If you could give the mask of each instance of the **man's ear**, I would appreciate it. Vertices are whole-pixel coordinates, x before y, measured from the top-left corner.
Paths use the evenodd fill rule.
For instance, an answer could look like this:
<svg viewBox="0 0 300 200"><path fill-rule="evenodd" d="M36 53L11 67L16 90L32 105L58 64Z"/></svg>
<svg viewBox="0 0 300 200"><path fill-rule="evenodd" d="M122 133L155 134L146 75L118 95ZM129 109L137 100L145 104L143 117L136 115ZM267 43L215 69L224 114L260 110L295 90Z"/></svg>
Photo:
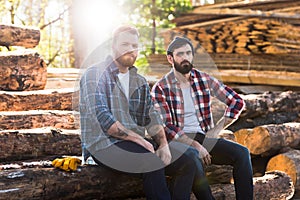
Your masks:
<svg viewBox="0 0 300 200"><path fill-rule="evenodd" d="M167 59L170 64L173 65L173 57L171 55L167 55Z"/></svg>

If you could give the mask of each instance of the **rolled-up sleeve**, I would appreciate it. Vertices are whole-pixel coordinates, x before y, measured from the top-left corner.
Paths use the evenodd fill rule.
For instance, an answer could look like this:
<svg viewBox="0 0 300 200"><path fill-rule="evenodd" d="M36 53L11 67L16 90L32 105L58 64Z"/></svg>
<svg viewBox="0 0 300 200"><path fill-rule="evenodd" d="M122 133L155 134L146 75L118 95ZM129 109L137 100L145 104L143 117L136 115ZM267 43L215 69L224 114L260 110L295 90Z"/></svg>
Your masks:
<svg viewBox="0 0 300 200"><path fill-rule="evenodd" d="M225 85L221 82L216 79L211 77L211 86L214 96L215 96L221 101L226 103L227 107L227 108L224 115L226 117L237 119L244 108L245 107L245 103L243 99L233 90L229 87Z"/></svg>

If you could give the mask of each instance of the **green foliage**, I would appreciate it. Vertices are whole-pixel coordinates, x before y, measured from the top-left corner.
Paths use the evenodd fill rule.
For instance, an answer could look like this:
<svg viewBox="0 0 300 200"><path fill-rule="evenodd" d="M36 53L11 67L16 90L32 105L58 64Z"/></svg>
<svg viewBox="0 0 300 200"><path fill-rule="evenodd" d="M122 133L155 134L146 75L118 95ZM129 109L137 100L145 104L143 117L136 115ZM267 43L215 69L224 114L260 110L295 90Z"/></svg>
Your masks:
<svg viewBox="0 0 300 200"><path fill-rule="evenodd" d="M136 1L128 0L124 0L122 5L125 12L128 13L128 20L136 26L138 27L141 34L141 38L140 39L144 49L141 53L143 55L140 59L144 60L139 63L144 67L148 65L146 57L153 53L165 53L164 43L160 33L167 29L175 27L175 23L172 23L172 19L179 16L183 13L189 12L192 8L190 0L134 0Z"/></svg>

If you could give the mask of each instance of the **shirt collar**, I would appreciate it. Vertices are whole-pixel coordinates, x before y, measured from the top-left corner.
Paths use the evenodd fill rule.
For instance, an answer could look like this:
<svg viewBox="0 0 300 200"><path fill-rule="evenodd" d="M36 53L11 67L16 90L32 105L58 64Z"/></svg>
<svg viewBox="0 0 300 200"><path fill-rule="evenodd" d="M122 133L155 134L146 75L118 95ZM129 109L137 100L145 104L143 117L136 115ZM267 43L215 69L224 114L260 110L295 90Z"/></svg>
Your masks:
<svg viewBox="0 0 300 200"><path fill-rule="evenodd" d="M171 80L172 83L176 83L179 82L175 75L174 68L172 68L170 72ZM195 70L193 67L192 70L191 69L189 80L192 81L195 77Z"/></svg>
<svg viewBox="0 0 300 200"><path fill-rule="evenodd" d="M115 63L115 62L112 57L113 56L108 56L105 61L106 65L106 67L107 65L110 72L111 73L112 73L115 78L119 73L119 69ZM129 73L132 74L131 72L133 72L135 75L137 72L137 68L135 66L131 66L129 69Z"/></svg>

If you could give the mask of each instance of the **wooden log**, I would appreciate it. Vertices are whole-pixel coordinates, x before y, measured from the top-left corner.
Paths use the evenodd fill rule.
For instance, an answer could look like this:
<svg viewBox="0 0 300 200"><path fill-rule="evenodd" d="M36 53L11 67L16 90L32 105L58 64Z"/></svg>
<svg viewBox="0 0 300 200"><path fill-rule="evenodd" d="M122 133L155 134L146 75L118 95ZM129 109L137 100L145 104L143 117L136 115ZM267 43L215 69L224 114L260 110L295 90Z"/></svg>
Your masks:
<svg viewBox="0 0 300 200"><path fill-rule="evenodd" d="M237 121L228 128L234 132L241 129L252 128L263 125L268 124L279 124L296 121L299 121L300 105L300 92L287 91L285 92L266 92L262 94L241 95L246 102L246 106L244 110Z"/></svg>
<svg viewBox="0 0 300 200"><path fill-rule="evenodd" d="M32 48L36 47L39 43L40 39L40 30L32 27L23 27L11 25L0 25L0 45L9 47L10 46L22 46L28 48Z"/></svg>
<svg viewBox="0 0 300 200"><path fill-rule="evenodd" d="M300 197L300 150L292 150L281 154L279 154L271 158L268 163L266 169L266 171L272 171L277 170L282 171L288 174L291 178L294 184L297 195Z"/></svg>
<svg viewBox="0 0 300 200"><path fill-rule="evenodd" d="M20 160L36 158L53 155L57 156L64 155L81 155L81 142L78 130L65 130L50 128L41 128L39 129L10 130L0 131L0 160L5 161Z"/></svg>
<svg viewBox="0 0 300 200"><path fill-rule="evenodd" d="M46 64L43 60L38 53L32 50L27 50L24 51L0 52L0 90L16 91L20 91L39 90L44 89L47 79L47 68Z"/></svg>
<svg viewBox="0 0 300 200"><path fill-rule="evenodd" d="M263 177L257 177L253 179L254 185L254 199L260 200L271 199L276 199L287 200L292 198L294 194L294 187L290 177L285 173L277 171L267 172ZM212 186L212 190L214 197L218 200L231 200L235 199L235 190L233 184L217 184Z"/></svg>
<svg viewBox="0 0 300 200"><path fill-rule="evenodd" d="M78 102L77 97L78 99L78 92L74 92L74 88L65 88L63 89L56 89L40 90L34 91L12 92L0 91L0 111L16 111L37 110L72 110L77 108ZM74 101L74 105L72 104Z"/></svg>
<svg viewBox="0 0 300 200"><path fill-rule="evenodd" d="M142 188L142 182L140 178L126 175L108 170L104 167L92 166L87 167L82 167L75 172L71 172L71 173L52 168L31 168L0 171L1 199L19 200L20 199L37 199L98 199L123 199L144 196Z"/></svg>
<svg viewBox="0 0 300 200"><path fill-rule="evenodd" d="M144 199L144 193L142 189L142 182L140 178L135 177L109 170L102 166L81 166L74 172L65 172L57 169L49 168L39 168L35 167L31 168L20 169L0 170L1 198L14 200L15 199L71 199L116 199L137 198ZM264 177L254 178L254 193L255 199L290 199L294 193L294 188L290 177L282 172L268 172ZM235 199L235 193L233 184L215 184L211 186L213 194L216 199Z"/></svg>
<svg viewBox="0 0 300 200"><path fill-rule="evenodd" d="M0 130L9 130L28 129L48 127L51 127L63 129L79 129L79 113L71 111L47 110L31 110L29 111L20 111L0 112Z"/></svg>
<svg viewBox="0 0 300 200"><path fill-rule="evenodd" d="M220 184L233 183L233 167L229 165L217 165L211 164L213 165L206 166L205 169L206 176L209 182L209 184Z"/></svg>
<svg viewBox="0 0 300 200"><path fill-rule="evenodd" d="M292 147L290 148L296 147L300 145L300 123L296 123L273 124L265 125L256 127L252 130L238 131L235 135L236 138L241 137L237 141L241 140L244 141L244 145L248 148L251 154L255 155L268 156L277 154L282 148L287 147Z"/></svg>
<svg viewBox="0 0 300 200"><path fill-rule="evenodd" d="M41 128L39 129L17 130L4 131L0 131L0 148L1 152L3 152L0 156L1 161L5 160L8 161L18 160L31 159L48 156L52 156L73 155L77 156L81 155L81 146L80 139L79 130L63 130L51 128ZM206 173L208 178L211 183L230 183L232 179L232 167L230 166L211 165L206 168Z"/></svg>
<svg viewBox="0 0 300 200"><path fill-rule="evenodd" d="M241 129L239 130L234 132L234 134L236 142L240 144L245 146L245 141L249 134L251 134L252 130L253 129Z"/></svg>

